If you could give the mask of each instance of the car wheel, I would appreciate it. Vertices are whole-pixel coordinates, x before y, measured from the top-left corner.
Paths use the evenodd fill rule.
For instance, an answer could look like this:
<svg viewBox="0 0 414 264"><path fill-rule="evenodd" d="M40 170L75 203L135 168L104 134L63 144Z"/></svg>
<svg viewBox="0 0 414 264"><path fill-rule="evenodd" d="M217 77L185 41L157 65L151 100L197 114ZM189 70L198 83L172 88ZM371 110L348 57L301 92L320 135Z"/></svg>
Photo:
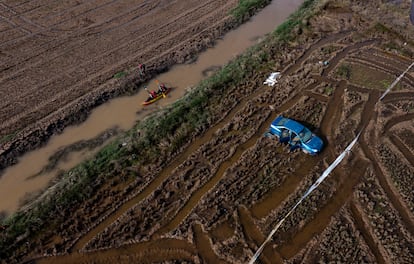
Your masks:
<svg viewBox="0 0 414 264"><path fill-rule="evenodd" d="M303 152L307 154L311 154L311 152L305 149L302 149Z"/></svg>

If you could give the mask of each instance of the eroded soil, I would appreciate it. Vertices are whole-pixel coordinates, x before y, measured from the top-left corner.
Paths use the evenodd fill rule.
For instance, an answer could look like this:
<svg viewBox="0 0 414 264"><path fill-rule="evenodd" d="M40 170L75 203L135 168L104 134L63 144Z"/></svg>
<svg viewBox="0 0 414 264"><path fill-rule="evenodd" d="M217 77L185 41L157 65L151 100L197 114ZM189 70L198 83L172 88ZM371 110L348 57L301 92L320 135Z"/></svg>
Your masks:
<svg viewBox="0 0 414 264"><path fill-rule="evenodd" d="M54 235L48 234L29 242L28 250L24 255L24 260L34 260L39 263L155 263L246 263L264 240L276 222L284 216L321 173L363 128L363 133L356 148L332 174L286 221L259 257L262 263L410 263L414 257L414 178L414 89L414 71L409 71L396 88L377 104L382 91L412 63L414 28L408 24L409 1L332 1L319 6L320 10L298 33L298 39L271 52L272 70L280 70L283 76L273 88L262 84L269 71L258 72L243 85L236 87L229 85L225 91L222 103L214 108L223 115L191 141L190 145L182 150L158 170L150 170L160 165L149 164L147 168L140 168L147 173L133 182L117 180L102 186L94 198L86 201L70 211L62 209L66 220L53 230ZM279 114L298 120L306 124L325 140L326 147L319 156L313 157L300 152L289 153L288 147L263 136L272 120ZM328 65L319 62L328 61Z"/></svg>

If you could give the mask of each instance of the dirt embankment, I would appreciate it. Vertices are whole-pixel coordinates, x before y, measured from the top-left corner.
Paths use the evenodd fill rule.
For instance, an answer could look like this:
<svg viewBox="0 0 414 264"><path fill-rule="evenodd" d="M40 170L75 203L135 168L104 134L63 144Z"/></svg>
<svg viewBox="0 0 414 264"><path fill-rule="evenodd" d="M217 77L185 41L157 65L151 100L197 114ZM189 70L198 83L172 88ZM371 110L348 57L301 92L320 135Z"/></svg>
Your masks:
<svg viewBox="0 0 414 264"><path fill-rule="evenodd" d="M181 1L171 3L167 1L125 1L118 3L101 0L90 3L74 3L70 2L60 5L44 0L34 4L6 1L2 4L1 15L7 18L0 43L1 55L7 57L0 67L0 93L4 99L0 104L0 118L3 122L0 126L0 172L17 161L17 157L30 150L42 146L54 133L59 133L67 126L81 122L87 117L91 109L114 97L136 91L140 84L175 64L193 60L201 50L213 45L215 40L237 25L236 20L228 13L237 5L237 1ZM147 69L144 76L140 76L137 70L138 63L145 63ZM119 79L115 77L117 72L127 75ZM34 29L26 30L29 24ZM15 31L17 35L9 34Z"/></svg>

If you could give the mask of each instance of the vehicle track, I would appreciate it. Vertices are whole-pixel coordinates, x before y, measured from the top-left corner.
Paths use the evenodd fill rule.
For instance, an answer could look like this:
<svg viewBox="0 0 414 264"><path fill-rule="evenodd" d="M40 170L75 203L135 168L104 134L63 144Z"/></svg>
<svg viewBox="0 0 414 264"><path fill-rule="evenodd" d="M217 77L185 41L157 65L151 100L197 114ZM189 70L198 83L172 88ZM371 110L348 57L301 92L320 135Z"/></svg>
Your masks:
<svg viewBox="0 0 414 264"><path fill-rule="evenodd" d="M414 220L412 215L395 188L389 181L384 174L382 170L378 164L379 164L378 160L369 147L372 143L373 145L374 138L371 137L370 141L367 142L365 138L361 136L361 143L360 145L364 153L368 159L372 162L375 174L378 180L380 185L386 194L394 208L395 208L400 215L408 231L412 234L414 234ZM370 135L372 136L372 132Z"/></svg>
<svg viewBox="0 0 414 264"><path fill-rule="evenodd" d="M413 168L414 166L414 154L410 150L399 137L393 134L390 134L389 137L391 143L395 145L405 158L411 165Z"/></svg>
<svg viewBox="0 0 414 264"><path fill-rule="evenodd" d="M124 255L135 254L141 254L142 257L153 257L157 258L161 257L161 261L169 258L167 257L173 257L178 254L180 258L186 259L191 261L197 253L196 247L184 240L166 238L168 239L161 239L154 241L136 243L132 243L121 248L107 249L103 251L88 252L88 254L73 253L69 255L55 256L51 256L47 258L41 257L35 259L36 263L65 263L94 262L106 260Z"/></svg>
<svg viewBox="0 0 414 264"><path fill-rule="evenodd" d="M117 211L97 226L88 232L88 235L83 236L72 248L75 250L79 250L93 237L97 234L101 232L105 227L111 223L125 212L132 206L140 201L145 197L149 195L155 187L159 185L169 175L168 171L171 170L167 168L174 168L184 160L183 157L181 160L179 159L173 163L162 172L161 176L157 177L155 181L154 181L138 196L130 200L122 206ZM245 103L240 103L238 107L234 108L225 119L224 119L217 125L211 129L204 135L200 141L192 143L195 146L200 146L211 137L215 130L220 126L228 122L229 119L238 112ZM294 100L287 102L284 106L280 107L280 110L283 111L294 105L295 101L299 99L297 96ZM346 34L338 34L329 38L332 39L338 39L344 36ZM321 41L314 45L322 45L326 43L325 41ZM189 156L189 153L184 152L184 155L181 155L181 157ZM245 98L247 99L243 99L244 102L252 98L250 97ZM288 72L293 69L292 67L286 71ZM305 57L302 57L302 60L305 60ZM268 120L269 123L272 120ZM167 172L164 174L163 172Z"/></svg>
<svg viewBox="0 0 414 264"><path fill-rule="evenodd" d="M238 212L239 216L241 225L244 233L250 241L246 241L252 243L249 248L255 248L259 247L261 243L265 240L265 237L259 229L258 229L254 220L250 214L250 211L245 207L239 207ZM283 260L279 254L274 248L266 247L263 252L263 254L260 259L263 263L283 263Z"/></svg>
<svg viewBox="0 0 414 264"><path fill-rule="evenodd" d="M369 221L361 210L359 209L360 205L357 206L355 201L350 201L350 211L353 218L357 226L369 248L374 255L376 260L379 264L383 264L388 263L389 259L385 257L386 255L384 248L378 243L376 241L373 236L373 232L369 225Z"/></svg>
<svg viewBox="0 0 414 264"><path fill-rule="evenodd" d="M365 174L368 162L360 159L357 159L352 167L361 169L351 171L349 174L345 174L340 171L336 172L333 176L334 178L345 179L336 189L337 190L324 206L318 210L313 217L313 219L306 223L304 227L300 229L285 243L280 248L280 253L284 259L289 259L295 256L316 235L319 234L328 226L331 219L349 200L352 196L355 187L360 181L362 176Z"/></svg>

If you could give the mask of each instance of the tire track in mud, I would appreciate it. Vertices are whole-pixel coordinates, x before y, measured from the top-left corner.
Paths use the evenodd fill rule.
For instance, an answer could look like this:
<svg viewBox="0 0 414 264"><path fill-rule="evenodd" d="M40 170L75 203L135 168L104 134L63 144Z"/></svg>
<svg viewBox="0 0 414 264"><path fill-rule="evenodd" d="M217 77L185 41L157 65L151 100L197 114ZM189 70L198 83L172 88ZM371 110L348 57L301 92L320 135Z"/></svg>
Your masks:
<svg viewBox="0 0 414 264"><path fill-rule="evenodd" d="M12 7L16 10L21 14L27 14L29 13L45 7L49 7L57 2L61 2L57 0L42 1L38 0L36 0L16 1L12 0L11 3L7 3L8 5ZM6 0L5 0L2 2L10 2Z"/></svg>
<svg viewBox="0 0 414 264"><path fill-rule="evenodd" d="M1 9L0 10L0 19L11 25L12 27L11 29L19 30L26 34L27 35L18 35L18 37L22 36L26 36L32 33L30 30L25 28L20 24L13 21L14 16L9 16L7 15L7 11L10 12L7 7L6 7L0 3L0 7L3 7L3 9L6 9L6 14L3 13ZM1 47L1 42L0 45Z"/></svg>
<svg viewBox="0 0 414 264"><path fill-rule="evenodd" d="M294 63L285 70L282 72L282 76L285 75L289 75L296 71L301 67L303 62L317 49L323 46L332 42L337 41L351 34L351 32L349 31L344 31L346 32L342 32L330 35L319 40L315 43L310 46Z"/></svg>
<svg viewBox="0 0 414 264"><path fill-rule="evenodd" d="M347 58L346 61L349 62L354 63L371 68L372 69L391 75L395 74L397 72L401 72L401 69L387 65L379 63L377 62L379 61L370 60L366 58ZM414 78L409 75L404 75L404 76L401 80L401 81L406 83L410 86L414 86ZM402 69L405 66L401 66Z"/></svg>
<svg viewBox="0 0 414 264"><path fill-rule="evenodd" d="M350 211L353 218L358 229L361 233L363 237L369 248L375 257L376 261L380 264L384 264L389 263L389 259L385 260L384 256L388 256L380 243L377 243L373 236L373 230L370 228L369 223L370 221L365 217L363 211L359 210L354 199L350 203Z"/></svg>
<svg viewBox="0 0 414 264"><path fill-rule="evenodd" d="M265 198L253 205L250 209L252 215L257 219L261 219L265 217L273 210L279 206L296 190L298 186L301 182L306 174L308 172L317 165L319 159L313 159L310 157L301 157L301 161L298 162L302 165L293 174L286 178L286 179L280 186L276 188L268 194ZM320 158L322 159L326 154L321 154ZM263 239L261 242L265 240Z"/></svg>
<svg viewBox="0 0 414 264"><path fill-rule="evenodd" d="M242 206L238 208L238 211L240 222L243 232L247 238L248 243L250 248L256 248L265 240L265 236L263 234L259 229L254 222L254 220L250 214L249 210L246 207ZM283 260L279 254L276 250L270 247L266 247L263 251L263 253L259 259L265 263L283 263Z"/></svg>
<svg viewBox="0 0 414 264"><path fill-rule="evenodd" d="M193 227L194 235L194 242L198 251L199 254L204 263L226 263L225 261L220 259L215 253L212 248L212 244L211 239L208 234L204 232L201 225L196 223Z"/></svg>
<svg viewBox="0 0 414 264"><path fill-rule="evenodd" d="M383 131L380 132L383 134L385 134L389 132L392 127L400 123L407 121L414 120L414 113L408 113L410 114L406 114L398 116L387 121L384 126Z"/></svg>
<svg viewBox="0 0 414 264"><path fill-rule="evenodd" d="M321 102L328 103L329 99L329 96L328 96L314 92L310 91L306 91L305 90L304 95L314 98L319 101Z"/></svg>
<svg viewBox="0 0 414 264"><path fill-rule="evenodd" d="M292 237L280 247L280 253L285 259L289 259L296 255L298 252L308 244L316 234L319 234L328 226L331 219L348 201L352 195L355 186L360 182L360 178L365 174L368 165L368 161L359 159L357 159L352 167L356 169L345 175L339 170L333 173L335 178L342 179L342 183L337 187L335 193L322 208L320 208L311 221L307 223Z"/></svg>
<svg viewBox="0 0 414 264"><path fill-rule="evenodd" d="M17 29L22 31L27 34L31 34L33 32L32 29L31 29L24 27L24 24L27 24L34 25L34 23L25 18L20 16L17 12L3 2L0 2L0 11L5 10L3 11L7 14L3 15L0 15L1 18L8 23L12 25L14 29ZM23 23L20 22L24 21L23 22ZM0 14L2 13L1 11Z"/></svg>
<svg viewBox="0 0 414 264"><path fill-rule="evenodd" d="M371 143L374 147L375 137L375 131L371 128L369 132L370 143L365 141L365 137L361 137L361 141L360 145L365 155L371 162L380 185L389 198L391 203L401 216L406 227L412 234L414 231L414 221L409 210L398 193L385 176L378 164L378 160L375 158L373 153L368 146ZM363 113L361 116L361 122L359 123L357 131L366 129L371 119L377 120L377 114L375 111L377 102L381 92L377 90L370 90L368 100L364 107ZM414 118L414 114L408 114L406 115L400 116L387 121L382 132L383 135L387 133L395 125L401 122L413 119ZM412 95L412 92L399 92L388 94L383 101L386 102L402 99L406 96ZM387 65L383 67L389 69Z"/></svg>
<svg viewBox="0 0 414 264"><path fill-rule="evenodd" d="M20 13L24 14L33 10L38 9L36 8L46 7L51 4L58 2L58 0L48 0L46 1L42 0L3 0L6 4L12 7Z"/></svg>
<svg viewBox="0 0 414 264"><path fill-rule="evenodd" d="M379 98L381 94L379 90L373 90L368 93L368 99L366 103L364 105L361 116L361 120L358 125L356 131L364 131L372 118L376 116L375 112L375 108Z"/></svg>
<svg viewBox="0 0 414 264"><path fill-rule="evenodd" d="M378 180L379 184L386 194L394 208L399 214L403 220L403 223L407 229L411 234L414 234L414 220L410 211L405 204L400 196L398 192L393 185L392 185L384 174L381 168L380 168L378 160L375 155L369 147L370 145L375 147L375 137L372 137L374 131L371 129L371 140L367 142L364 136L360 138L361 141L360 146L363 151L365 156L371 161L376 177Z"/></svg>
<svg viewBox="0 0 414 264"><path fill-rule="evenodd" d="M335 153L334 148L330 146L332 145L329 143L334 141L335 129L338 125L340 120L340 115L343 110L343 98L344 92L346 85L346 81L342 81L335 85L337 85L332 96L332 99L328 101L327 108L321 122L320 129L322 134L326 136L328 140L326 140L325 144L326 148L330 151L330 155L334 157Z"/></svg>
<svg viewBox="0 0 414 264"><path fill-rule="evenodd" d="M375 146L376 139L375 132L373 125L369 128L369 123L371 119L376 120L378 115L376 106L377 102L374 104L374 96L379 98L380 92L375 90L369 93L369 99L364 110L365 113L370 113L370 115L364 114L362 116L362 120L360 124L366 129L370 129L368 142L365 137L360 137L361 141L360 145L364 155L371 161L377 179L381 187L389 199L391 204L399 214L403 220L403 223L407 229L412 234L414 234L414 220L410 211L407 207L399 193L390 181L384 174L374 153L368 145ZM414 118L414 114L408 114L400 116L391 119L386 122L382 131L380 132L382 136L387 135L392 126L397 124ZM405 94L409 94L404 92L392 93L384 97L384 101L393 100L393 95L396 94L394 98L399 98ZM368 105L373 110L367 111L366 109ZM382 103L379 100L378 103Z"/></svg>
<svg viewBox="0 0 414 264"><path fill-rule="evenodd" d="M265 133L268 128L266 120L269 120L270 110L269 113L265 114L264 121L255 124L259 127L254 134L248 139L243 143L238 145L235 150L233 154L226 159L227 160L222 161L217 170L211 178L202 186L192 194L190 198L169 223L158 231L157 231L156 235L158 235L172 231L176 229L187 217L196 206L205 194L206 194L216 186L220 179L222 179L225 174L227 169L233 164L249 149L255 145L257 140L260 140L260 136Z"/></svg>
<svg viewBox="0 0 414 264"><path fill-rule="evenodd" d="M68 18L60 20L57 23L47 24L50 28L59 26L69 21L72 21L91 12L95 12L99 10L109 6L115 3L120 2L119 0L105 0L107 1L98 0L99 4L97 6L92 4L89 1L72 7L73 8L66 9L62 12L43 17L43 20L51 19L49 20L55 23L56 19L55 18L64 14L68 14ZM129 13L133 12L145 6L146 3L151 2L147 0L148 1L141 1L138 4L137 1L130 1L139 7L128 10L128 11L116 14L113 18L112 16L108 19L103 22L106 22L124 16ZM81 8L86 5L89 5L93 7L89 8L82 11L74 12L74 10ZM154 6L157 6L160 0L156 0ZM112 7L112 9L116 9L116 7ZM85 30L85 31L89 30L89 27ZM77 13L74 16L73 13ZM42 23L47 23L46 21ZM72 30L67 30L70 31Z"/></svg>
<svg viewBox="0 0 414 264"><path fill-rule="evenodd" d="M328 77L329 73L338 65L338 63L342 60L349 54L353 51L356 50L375 44L379 43L379 39L370 39L372 40L367 40L350 45L346 47L342 50L337 53L334 58L330 60L328 65L327 67L323 69L321 76L324 77Z"/></svg>
<svg viewBox="0 0 414 264"><path fill-rule="evenodd" d="M392 144L394 144L402 154L405 158L411 165L413 168L414 166L414 155L410 150L402 141L399 137L395 135L390 133L388 136Z"/></svg>
<svg viewBox="0 0 414 264"><path fill-rule="evenodd" d="M187 241L179 239L165 238L167 239L161 239L154 241L143 242L137 243L131 242L131 244L118 248L111 248L103 250L91 251L86 254L75 252L69 255L51 256L43 256L33 260L39 264L57 263L61 264L68 263L92 262L94 263L102 261L107 261L116 257L116 261L123 256L136 255L140 258L151 258L155 260L162 261L168 259L168 257L175 259L177 255L183 259L193 261L198 252L196 248L192 244Z"/></svg>
<svg viewBox="0 0 414 264"><path fill-rule="evenodd" d="M404 100L407 100L414 101L414 92L391 92L393 93L388 93L382 100L383 103L387 103L396 102L394 101L400 102Z"/></svg>

